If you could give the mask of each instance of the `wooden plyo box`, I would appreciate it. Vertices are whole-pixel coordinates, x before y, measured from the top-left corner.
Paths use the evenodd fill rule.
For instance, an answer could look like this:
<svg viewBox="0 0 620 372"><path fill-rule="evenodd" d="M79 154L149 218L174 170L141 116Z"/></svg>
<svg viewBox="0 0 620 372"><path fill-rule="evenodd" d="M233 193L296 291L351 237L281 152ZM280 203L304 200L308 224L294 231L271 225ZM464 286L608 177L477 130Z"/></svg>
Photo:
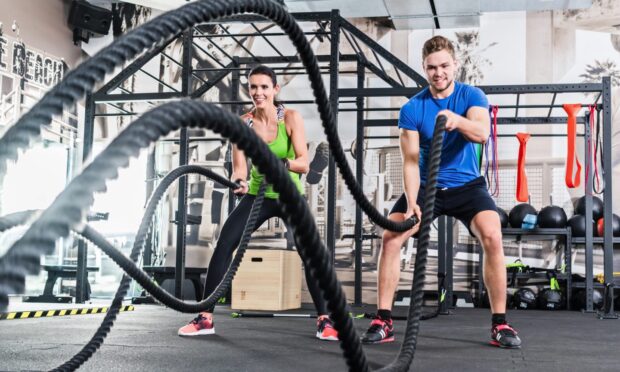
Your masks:
<svg viewBox="0 0 620 372"><path fill-rule="evenodd" d="M231 308L239 310L270 310L275 311L301 308L301 296L302 264L298 253L294 250L270 249L248 249L232 283L232 289Z"/></svg>

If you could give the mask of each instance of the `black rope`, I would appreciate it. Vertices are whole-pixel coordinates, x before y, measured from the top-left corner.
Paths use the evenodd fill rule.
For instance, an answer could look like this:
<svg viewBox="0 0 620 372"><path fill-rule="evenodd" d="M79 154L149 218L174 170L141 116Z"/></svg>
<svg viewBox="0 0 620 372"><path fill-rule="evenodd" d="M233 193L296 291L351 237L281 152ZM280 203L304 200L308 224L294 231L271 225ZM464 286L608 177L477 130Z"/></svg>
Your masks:
<svg viewBox="0 0 620 372"><path fill-rule="evenodd" d="M380 370L383 371L407 371L413 360L416 348L419 329L423 298L423 290L425 283L425 277L428 249L430 242L430 235L435 199L437 179L438 175L446 121L446 117L442 115L437 117L433 135L429 158L429 172L425 189L425 197L422 216L417 250L414 267L414 274L411 292L413 301L413 306L410 305L406 330L405 337L398 356L396 360Z"/></svg>
<svg viewBox="0 0 620 372"><path fill-rule="evenodd" d="M57 238L68 234L69 229L78 227L85 211L93 203L93 192L105 190L105 181L118 175L118 166L127 166L129 156L137 156L140 149L148 146L159 138L182 126L205 127L230 139L251 158L261 172L280 194L280 202L287 215L286 220L293 226L301 255L306 260L326 299L340 337L345 356L351 370L367 370L368 366L357 335L348 314L346 299L333 270L329 254L320 240L312 214L308 209L304 199L300 196L281 163L256 134L232 114L208 103L193 101L180 101L166 104L148 112L129 126L90 164L67 187L52 204L0 261L1 275L13 288L12 294L23 289L23 277L28 273L38 272L41 251L51 251ZM424 206L423 222L415 268L414 287L414 308L421 306L424 271L431 219L428 199ZM413 358L412 345L406 342L416 335L420 308L412 317L414 328L409 320L406 338L401 353L407 358ZM436 182L436 167L438 156L434 143L431 158L431 172L427 186L429 201L434 202L434 189L430 189ZM209 118L217 118L218 122L210 122ZM10 282L14 278L22 278L14 282Z"/></svg>
<svg viewBox="0 0 620 372"><path fill-rule="evenodd" d="M136 262L142 250L158 204L165 193L176 179L191 173L199 174L210 178L230 188L237 188L238 184L234 183L206 168L194 165L186 165L177 168L168 173L161 181L149 200L129 258L111 244L100 234L87 224L80 235L101 249L129 275L124 275L109 310L95 334L79 353L52 371L74 371L91 357L101 345L111 329L122 306L122 302L129 288L131 277L140 284L157 299L166 305L178 311L187 312L197 312L210 309L228 289L241 262L263 203L266 184L262 182L257 196L254 202L236 254L220 284L208 298L197 304L188 304L179 300L161 288L151 279L149 275L136 266ZM0 222L0 232L24 224L37 211L24 211L1 217Z"/></svg>
<svg viewBox="0 0 620 372"><path fill-rule="evenodd" d="M3 232L12 228L25 224L27 220L31 218L39 210L27 210L13 213L0 217L0 232Z"/></svg>
<svg viewBox="0 0 620 372"><path fill-rule="evenodd" d="M341 338L341 344L351 370L364 371L369 368L358 337L352 325L345 296L332 268L330 256L320 239L313 217L304 198L300 196L287 171L263 141L235 115L209 103L189 100L166 103L146 113L130 125L115 138L106 149L85 168L82 173L74 178L52 204L30 228L19 241L14 244L0 260L0 281L3 293L22 293L24 289L24 279L26 275L39 272L40 266L40 255L53 251L55 239L67 235L71 229L79 230L84 213L93 203L93 193L104 191L106 180L117 177L119 166L128 166L130 156L137 156L142 148L147 147L161 137L182 127L198 127L211 130L231 140L249 157L279 194L282 206L287 215L286 220L294 228L296 241L300 243L297 247L326 298L328 307Z"/></svg>
<svg viewBox="0 0 620 372"><path fill-rule="evenodd" d="M155 18L117 40L67 74L65 78L51 90L11 127L6 132L0 140L0 182L6 171L6 160L16 159L19 149L26 149L32 141L40 137L42 127L49 125L53 116L57 115L93 90L96 83L102 81L107 74L144 51L168 42L196 24L203 23L234 14L255 13L270 19L286 32L297 50L300 58L306 69L331 151L347 186L358 204L373 222L385 229L402 232L411 229L418 221L414 218L401 222L391 221L375 208L365 196L350 167L339 139L334 113L329 102L316 57L303 31L292 16L281 6L270 0L205 0L197 2L193 2Z"/></svg>
<svg viewBox="0 0 620 372"><path fill-rule="evenodd" d="M173 182L179 178L191 173L203 175L230 188L238 188L237 184L204 167L193 165L185 165L174 169L163 178L151 195L134 241L132 250L128 258L107 241L104 237L88 225L82 230L81 235L101 249L127 273L123 277L107 313L91 340L74 356L52 371L74 371L89 359L100 347L110 331L122 306L122 302L133 278L147 290L157 299L164 298L161 302L179 311L183 311L176 306L180 301L161 288L150 277L150 276L135 265L144 247L147 235L151 226L156 209L163 196ZM191 312L203 311L214 305L219 297L227 290L235 274L249 240L249 234L245 235L245 230L241 245L233 262L222 281L211 296L195 309L193 307ZM254 224L262 205L264 188L262 184L258 196L253 204L248 223ZM165 292L166 297L160 293Z"/></svg>
<svg viewBox="0 0 620 372"><path fill-rule="evenodd" d="M129 156L136 156L139 150L165 134L182 126L206 127L229 138L247 153L280 195L287 222L294 227L300 253L323 292L340 338L349 369L357 371L368 371L368 365L359 340L348 314L347 302L331 265L330 257L322 243L312 216L283 167L262 141L231 114L206 104L189 100L165 105L146 114L138 120L143 126L133 125L130 134L114 140L106 152L93 161L65 190L0 261L0 308L5 308L8 303L7 293L23 293L25 274L38 272L40 268L40 255L52 250L56 237L67 236L70 230L79 226L85 209L93 203L93 191L105 191L105 179L116 178L118 166L126 166ZM418 222L413 219L398 223L389 220L373 207L363 194L347 162L338 136L334 118L315 57L303 33L293 18L284 9L268 0L215 0L192 3L159 17L126 35L68 74L64 80L47 94L0 139L0 177L5 174L6 160L15 158L19 149L26 148L32 140L41 135L41 126L50 124L51 117L74 103L92 89L108 73L145 50L163 41L168 41L194 24L234 14L253 12L271 19L289 35L306 67L331 150L345 181L356 201L373 222L386 229L394 231L406 231ZM421 302L421 288L420 299L410 311L406 338L397 361L391 364L402 366L403 356L411 362L415 349ZM416 257L414 285L423 284L425 257L421 261L419 253ZM205 119L217 118L217 122L205 123ZM434 195L434 189L426 195ZM420 270L422 278L418 280Z"/></svg>

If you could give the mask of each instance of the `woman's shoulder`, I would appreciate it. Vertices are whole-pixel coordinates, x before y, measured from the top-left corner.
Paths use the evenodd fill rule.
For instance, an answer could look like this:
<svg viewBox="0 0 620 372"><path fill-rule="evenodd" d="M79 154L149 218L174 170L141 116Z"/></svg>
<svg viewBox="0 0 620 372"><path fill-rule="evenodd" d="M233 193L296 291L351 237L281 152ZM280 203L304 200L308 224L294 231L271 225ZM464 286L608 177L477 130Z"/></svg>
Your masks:
<svg viewBox="0 0 620 372"><path fill-rule="evenodd" d="M301 116L297 110L289 108L283 108L284 112L284 120L287 121L291 120L295 121L300 118L301 118Z"/></svg>
<svg viewBox="0 0 620 372"><path fill-rule="evenodd" d="M252 111L248 111L248 112L242 114L240 117L242 120L245 120L253 118L253 114Z"/></svg>
<svg viewBox="0 0 620 372"><path fill-rule="evenodd" d="M248 111L240 116L241 120L248 125L250 125L251 127L253 116L253 115L252 111Z"/></svg>

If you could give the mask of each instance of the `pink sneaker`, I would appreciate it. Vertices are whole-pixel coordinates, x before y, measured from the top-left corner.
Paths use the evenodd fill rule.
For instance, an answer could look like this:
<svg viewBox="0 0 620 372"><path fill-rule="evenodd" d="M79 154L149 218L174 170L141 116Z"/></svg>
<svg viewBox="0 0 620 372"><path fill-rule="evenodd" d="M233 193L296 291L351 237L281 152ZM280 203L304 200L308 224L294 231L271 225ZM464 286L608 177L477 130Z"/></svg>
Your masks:
<svg viewBox="0 0 620 372"><path fill-rule="evenodd" d="M332 320L327 316L322 316L317 319L317 331L316 336L318 339L330 341L338 341L338 332L334 328Z"/></svg>
<svg viewBox="0 0 620 372"><path fill-rule="evenodd" d="M193 336L215 334L214 328L213 321L211 317L206 317L202 314L200 314L195 318L188 324L182 327L178 331L178 336Z"/></svg>

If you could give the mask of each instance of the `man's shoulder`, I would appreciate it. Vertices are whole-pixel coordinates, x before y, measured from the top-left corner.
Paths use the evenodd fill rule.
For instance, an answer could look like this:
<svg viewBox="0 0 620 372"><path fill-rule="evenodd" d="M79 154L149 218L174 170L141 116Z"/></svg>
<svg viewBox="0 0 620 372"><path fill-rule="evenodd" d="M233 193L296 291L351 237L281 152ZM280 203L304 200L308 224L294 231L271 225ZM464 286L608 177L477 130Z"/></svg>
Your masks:
<svg viewBox="0 0 620 372"><path fill-rule="evenodd" d="M462 94L468 94L472 93L477 94L484 94L482 90L476 86L465 83L455 81L455 91L459 92Z"/></svg>
<svg viewBox="0 0 620 372"><path fill-rule="evenodd" d="M426 87L409 99L405 105L404 104L403 108L407 107L408 108L414 108L418 105L423 105L425 101L426 101L431 97L429 92L430 92L428 87Z"/></svg>

